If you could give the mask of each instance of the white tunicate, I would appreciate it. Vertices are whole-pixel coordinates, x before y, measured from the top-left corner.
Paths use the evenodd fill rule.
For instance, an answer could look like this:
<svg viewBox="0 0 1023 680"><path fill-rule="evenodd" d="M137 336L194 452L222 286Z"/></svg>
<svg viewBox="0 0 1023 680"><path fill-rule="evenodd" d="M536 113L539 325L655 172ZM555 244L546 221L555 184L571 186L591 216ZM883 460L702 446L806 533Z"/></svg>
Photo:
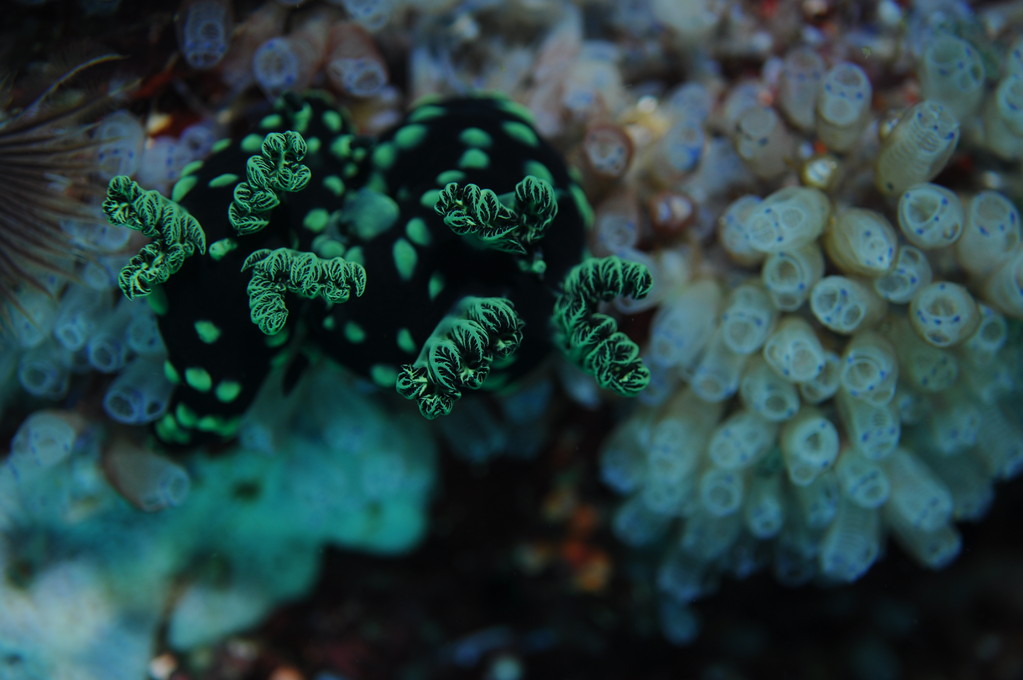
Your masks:
<svg viewBox="0 0 1023 680"><path fill-rule="evenodd" d="M809 298L811 311L821 324L834 332L842 334L851 334L862 328L872 326L882 318L887 309L887 305L871 288L856 280L842 276L829 276L820 280L812 290Z"/></svg>
<svg viewBox="0 0 1023 680"><path fill-rule="evenodd" d="M894 264L898 245L897 233L884 215L875 211L858 208L847 208L840 211L830 225L823 240L825 250L832 262L845 274L872 277L882 276L890 272Z"/></svg>
<svg viewBox="0 0 1023 680"><path fill-rule="evenodd" d="M861 577L877 559L881 551L882 536L880 515L876 509L866 509L844 500L840 505L835 519L824 535L821 542L819 561L821 572L825 577L846 583L854 581Z"/></svg>
<svg viewBox="0 0 1023 680"><path fill-rule="evenodd" d="M709 279L704 279L685 286L677 293L667 298L653 316L647 355L651 362L662 365L690 368L711 338L715 330L716 314L721 295L719 283Z"/></svg>
<svg viewBox="0 0 1023 680"><path fill-rule="evenodd" d="M847 448L841 452L835 465L836 478L844 497L863 508L876 509L884 505L890 497L891 485L887 475L879 463L866 457L858 450Z"/></svg>
<svg viewBox="0 0 1023 680"><path fill-rule="evenodd" d="M730 515L738 511L742 504L744 493L744 481L741 472L710 467L705 470L698 484L701 507L713 516L720 517Z"/></svg>
<svg viewBox="0 0 1023 680"><path fill-rule="evenodd" d="M929 181L944 167L955 149L959 139L960 131L959 121L950 111L937 102L924 100L905 112L883 141L876 160L876 185L881 192L887 195L898 195L914 184Z"/></svg>
<svg viewBox="0 0 1023 680"><path fill-rule="evenodd" d="M956 256L963 269L974 276L983 277L1009 259L1015 249L1023 240L1020 213L1012 202L998 191L981 191L968 200L965 207L965 226L961 236L955 243Z"/></svg>
<svg viewBox="0 0 1023 680"><path fill-rule="evenodd" d="M777 312L763 288L754 284L743 284L731 292L721 314L720 325L722 340L726 347L735 353L748 354L760 349L772 330Z"/></svg>
<svg viewBox="0 0 1023 680"><path fill-rule="evenodd" d="M777 432L777 425L754 410L740 409L718 424L710 438L707 451L711 461L721 469L734 470L748 467L754 464L767 454L774 443Z"/></svg>
<svg viewBox="0 0 1023 680"><path fill-rule="evenodd" d="M983 287L983 293L986 300L993 306L1008 316L1018 319L1023 319L1023 248L1018 248L1004 263L989 276Z"/></svg>
<svg viewBox="0 0 1023 680"><path fill-rule="evenodd" d="M814 104L824 79L825 62L816 51L807 47L798 47L787 52L783 60L778 88L779 105L786 116L795 126L805 131L812 130L814 122Z"/></svg>
<svg viewBox="0 0 1023 680"><path fill-rule="evenodd" d="M743 369L749 356L732 351L723 340L723 332L719 329L709 341L690 378L691 389L702 399L711 402L720 402L732 396L739 388L739 384Z"/></svg>
<svg viewBox="0 0 1023 680"><path fill-rule="evenodd" d="M901 436L901 423L897 406L892 402L882 405L877 405L850 396L845 390L841 390L837 397L838 413L848 441L852 447L866 458L872 460L880 460L889 455L897 446Z"/></svg>
<svg viewBox="0 0 1023 680"><path fill-rule="evenodd" d="M743 508L743 519L745 527L755 537L762 540L773 538L779 533L786 519L786 509L787 505L783 496L781 479L779 475L772 475L768 476L756 475L751 483Z"/></svg>
<svg viewBox="0 0 1023 680"><path fill-rule="evenodd" d="M718 220L718 239L725 251L738 263L744 265L756 264L764 259L765 253L753 247L748 236L750 214L763 201L759 196L751 195L744 195L729 204Z"/></svg>
<svg viewBox="0 0 1023 680"><path fill-rule="evenodd" d="M807 299L812 288L823 275L825 267L824 257L818 244L812 243L797 249L770 254L764 262L761 272L761 277L774 305L779 309L785 311L794 311L800 308Z"/></svg>
<svg viewBox="0 0 1023 680"><path fill-rule="evenodd" d="M139 356L129 363L110 384L106 391L103 401L104 410L115 421L126 424L138 425L152 422L164 414L168 406L173 386L165 377L160 359Z"/></svg>
<svg viewBox="0 0 1023 680"><path fill-rule="evenodd" d="M796 316L786 316L778 325L764 345L763 356L773 369L788 381L800 383L812 380L823 370L825 357L824 350L816 333L809 323Z"/></svg>
<svg viewBox="0 0 1023 680"><path fill-rule="evenodd" d="M976 110L984 93L985 71L979 52L965 40L945 33L929 42L922 55L918 73L923 97L947 107L952 114L962 121Z"/></svg>
<svg viewBox="0 0 1023 680"><path fill-rule="evenodd" d="M773 108L761 106L747 108L739 117L734 128L733 141L737 153L752 173L762 179L774 179L787 171L792 153L793 141L781 118Z"/></svg>
<svg viewBox="0 0 1023 680"><path fill-rule="evenodd" d="M948 246L956 242L962 233L965 219L962 203L957 194L939 185L925 182L910 186L903 193L898 202L897 221L902 233L911 244L923 249L932 249Z"/></svg>
<svg viewBox="0 0 1023 680"><path fill-rule="evenodd" d="M959 347L961 358L971 364L976 365L983 365L991 362L999 351L1003 348L1008 339L1008 324L1004 316L984 303L978 303L980 318L977 328Z"/></svg>
<svg viewBox="0 0 1023 680"><path fill-rule="evenodd" d="M817 94L816 107L816 130L819 138L832 151L849 151L857 143L870 119L872 88L866 73L858 66L850 62L839 62L828 71Z"/></svg>
<svg viewBox="0 0 1023 680"><path fill-rule="evenodd" d="M187 63L194 68L204 70L212 68L221 61L228 50L232 31L231 4L223 0L197 0L186 4L177 18L179 47Z"/></svg>
<svg viewBox="0 0 1023 680"><path fill-rule="evenodd" d="M755 357L749 364L741 379L740 392L743 402L747 408L772 422L779 422L789 419L798 411L800 403L798 393L794 384L777 373L760 357Z"/></svg>
<svg viewBox="0 0 1023 680"><path fill-rule="evenodd" d="M832 466L838 454L839 446L839 438L837 430L832 422L815 409L810 407L801 409L799 413L782 426L779 443L790 481L797 486L805 486L811 483L825 470Z"/></svg>
<svg viewBox="0 0 1023 680"><path fill-rule="evenodd" d="M797 503L807 527L812 530L827 527L833 520L837 512L840 495L838 484L833 470L826 470L810 483L804 486L795 486L794 491Z"/></svg>
<svg viewBox="0 0 1023 680"><path fill-rule="evenodd" d="M891 483L891 497L886 507L890 513L907 525L924 532L932 532L945 524L951 519L952 499L949 490L917 456L904 448L897 448L883 463Z"/></svg>
<svg viewBox="0 0 1023 680"><path fill-rule="evenodd" d="M139 119L126 110L118 110L104 117L94 131L94 139L100 143L96 150L96 163L100 177L106 179L119 175L133 175L138 170L146 134Z"/></svg>
<svg viewBox="0 0 1023 680"><path fill-rule="evenodd" d="M915 247L907 245L900 245L897 250L893 267L887 274L874 279L873 284L875 291L884 299L897 304L907 304L915 297L919 290L929 285L932 281L933 275L929 260L924 252Z"/></svg>
<svg viewBox="0 0 1023 680"><path fill-rule="evenodd" d="M9 461L17 467L24 462L30 462L37 467L50 467L64 460L71 452L77 438L80 428L76 426L77 417L72 414L48 411L37 411L26 418L16 432L11 444Z"/></svg>
<svg viewBox="0 0 1023 680"><path fill-rule="evenodd" d="M83 348L89 339L96 331L104 317L109 313L111 300L108 293L96 291L85 286L69 285L62 298L53 330L54 337L68 351L77 351Z"/></svg>
<svg viewBox="0 0 1023 680"><path fill-rule="evenodd" d="M808 187L787 187L772 193L750 211L746 233L751 248L767 253L775 253L797 249L810 244L818 238L823 231L831 211L830 200L822 191Z"/></svg>
<svg viewBox="0 0 1023 680"><path fill-rule="evenodd" d="M871 331L865 331L855 335L847 345L842 357L842 370L840 376L840 384L851 397L864 400L876 406L888 404L894 396L899 372L896 353L892 344L884 337Z"/></svg>
<svg viewBox="0 0 1023 680"><path fill-rule="evenodd" d="M975 300L966 287L946 281L936 281L918 291L910 302L909 311L909 319L919 336L929 343L937 347L950 347L963 341L973 333L980 321L980 314Z"/></svg>
<svg viewBox="0 0 1023 680"><path fill-rule="evenodd" d="M825 350L823 367L818 375L812 379L798 384L798 388L802 401L809 404L818 404L832 398L838 391L840 386L841 358L833 351Z"/></svg>
<svg viewBox="0 0 1023 680"><path fill-rule="evenodd" d="M67 394L70 384L70 357L68 352L51 339L24 352L20 357L18 363L18 381L22 388L31 395L50 400L60 399Z"/></svg>

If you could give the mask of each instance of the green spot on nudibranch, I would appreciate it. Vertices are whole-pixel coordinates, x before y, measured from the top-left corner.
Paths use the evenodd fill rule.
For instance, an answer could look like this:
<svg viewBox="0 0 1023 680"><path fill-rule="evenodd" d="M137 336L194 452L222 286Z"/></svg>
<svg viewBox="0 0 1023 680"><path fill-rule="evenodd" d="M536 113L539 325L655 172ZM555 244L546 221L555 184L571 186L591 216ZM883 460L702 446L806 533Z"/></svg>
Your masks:
<svg viewBox="0 0 1023 680"><path fill-rule="evenodd" d="M304 135L308 129L312 119L313 111L311 104L306 100L301 109L291 114L292 125L296 131Z"/></svg>
<svg viewBox="0 0 1023 680"><path fill-rule="evenodd" d="M239 146L242 151L252 154L260 151L265 136L255 133L251 133L243 138L240 143Z"/></svg>
<svg viewBox="0 0 1023 680"><path fill-rule="evenodd" d="M212 154L216 154L221 152L227 148L233 143L233 139L229 138L222 138L216 142L212 145L211 150Z"/></svg>
<svg viewBox="0 0 1023 680"><path fill-rule="evenodd" d="M194 324L194 328L199 339L206 344L214 344L220 337L222 332L215 322L208 320L197 320Z"/></svg>
<svg viewBox="0 0 1023 680"><path fill-rule="evenodd" d="M312 246L313 252L322 259L330 259L334 257L345 256L346 250L344 244L336 239L333 235L325 234L320 234L313 239Z"/></svg>
<svg viewBox="0 0 1023 680"><path fill-rule="evenodd" d="M212 386L212 378L206 369L199 367L190 367L185 370L185 383L195 390L202 392L206 392L210 390Z"/></svg>
<svg viewBox="0 0 1023 680"><path fill-rule="evenodd" d="M398 238L395 242L392 249L392 255L395 266L399 276L403 281L409 281L414 273L418 258L415 248L408 241L403 238Z"/></svg>
<svg viewBox="0 0 1023 680"><path fill-rule="evenodd" d="M467 146L474 147L479 147L486 148L491 146L492 142L492 138L490 134L479 128L471 127L462 131L459 135L459 140Z"/></svg>
<svg viewBox="0 0 1023 680"><path fill-rule="evenodd" d="M322 144L321 140L317 137L311 137L306 139L307 149L307 154L313 154L317 153L320 149Z"/></svg>
<svg viewBox="0 0 1023 680"><path fill-rule="evenodd" d="M422 105L413 110L409 115L407 119L410 123L424 122L444 115L447 111L444 107L436 105Z"/></svg>
<svg viewBox="0 0 1023 680"><path fill-rule="evenodd" d="M403 327L397 332L397 346L403 351L409 354L415 354L418 352L418 348L409 330Z"/></svg>
<svg viewBox="0 0 1023 680"><path fill-rule="evenodd" d="M174 366L168 359L163 362L163 370L165 378L172 384L176 385L180 383L180 376Z"/></svg>
<svg viewBox="0 0 1023 680"><path fill-rule="evenodd" d="M171 199L176 202L180 202L191 190L198 183L198 178L193 175L189 176L184 176L175 183L172 189L171 195Z"/></svg>
<svg viewBox="0 0 1023 680"><path fill-rule="evenodd" d="M529 160L523 165L524 174L528 176L533 176L539 179L545 180L553 185L555 181L554 177L546 165L535 160Z"/></svg>
<svg viewBox="0 0 1023 680"><path fill-rule="evenodd" d="M189 438L186 432L180 428L175 418L172 414L166 414L156 422L155 429L157 436L163 441L172 443L183 444L189 443Z"/></svg>
<svg viewBox="0 0 1023 680"><path fill-rule="evenodd" d="M370 369L370 375L372 380L379 386L385 388L393 388L398 375L397 369L381 364L375 364Z"/></svg>
<svg viewBox="0 0 1023 680"><path fill-rule="evenodd" d="M465 172L458 170L448 170L437 175L435 182L438 186L445 186L451 182L461 182L466 176Z"/></svg>
<svg viewBox="0 0 1023 680"><path fill-rule="evenodd" d="M345 259L350 262L353 262L360 265L365 266L365 256L361 246L355 246L348 249L345 253Z"/></svg>
<svg viewBox="0 0 1023 680"><path fill-rule="evenodd" d="M287 342L289 335L288 328L272 335L266 335L264 338L264 342L267 347L274 348L282 346Z"/></svg>
<svg viewBox="0 0 1023 680"><path fill-rule="evenodd" d="M348 321L345 325L343 331L346 339L353 344L358 344L364 342L366 338L366 332L360 325L353 321Z"/></svg>
<svg viewBox="0 0 1023 680"><path fill-rule="evenodd" d="M513 100L505 98L500 98L495 101L501 109L529 123L535 122L532 111L522 104Z"/></svg>
<svg viewBox="0 0 1023 680"><path fill-rule="evenodd" d="M201 417L196 424L196 429L205 432L212 432L222 437L229 437L234 435L240 427L241 421L241 417L226 418L222 416L212 415Z"/></svg>
<svg viewBox="0 0 1023 680"><path fill-rule="evenodd" d="M225 186L233 186L239 179L239 175L234 173L225 173L215 177L208 181L208 188L219 188Z"/></svg>
<svg viewBox="0 0 1023 680"><path fill-rule="evenodd" d="M337 322L334 316L326 316L323 320L321 325L325 330L332 331L336 326Z"/></svg>
<svg viewBox="0 0 1023 680"><path fill-rule="evenodd" d="M266 116L260 121L259 126L265 129L271 129L275 130L281 128L283 124L283 117L279 114L271 114Z"/></svg>
<svg viewBox="0 0 1023 680"><path fill-rule="evenodd" d="M480 149L472 148L466 150L459 159L458 164L459 168L476 169L486 169L489 165L490 160L488 154Z"/></svg>
<svg viewBox="0 0 1023 680"><path fill-rule="evenodd" d="M204 165L204 161L200 159L190 162L183 167L180 173L180 177L186 177L190 175L195 174Z"/></svg>
<svg viewBox="0 0 1023 680"><path fill-rule="evenodd" d="M325 188L336 196L340 196L344 192L345 186L343 180L336 175L329 175L323 178L322 183Z"/></svg>
<svg viewBox="0 0 1023 680"><path fill-rule="evenodd" d="M223 403L229 403L233 401L238 397L242 390L242 386L239 382L230 380L223 380L216 387L214 393L217 399Z"/></svg>
<svg viewBox="0 0 1023 680"><path fill-rule="evenodd" d="M219 261L230 252L234 250L239 246L235 239L227 237L211 244L209 248L209 253L212 259Z"/></svg>
<svg viewBox="0 0 1023 680"><path fill-rule="evenodd" d="M320 233L326 228L329 222L330 214L325 208L315 208L306 213L303 222L304 228L314 233Z"/></svg>
<svg viewBox="0 0 1023 680"><path fill-rule="evenodd" d="M333 142L331 142L329 149L330 153L339 160L344 160L350 157L352 150L352 137L349 135L342 135L335 138Z"/></svg>
<svg viewBox="0 0 1023 680"><path fill-rule="evenodd" d="M535 132L527 124L517 121L508 121L501 124L502 128L506 134L515 140L530 147L534 147L538 145L539 139Z"/></svg>
<svg viewBox="0 0 1023 680"><path fill-rule="evenodd" d="M428 246L431 242L431 236L428 228L425 222L422 218L416 217L409 220L405 230L406 236L411 242L424 247Z"/></svg>
<svg viewBox="0 0 1023 680"><path fill-rule="evenodd" d="M189 428L194 427L198 420L197 414L188 406L182 402L177 405L174 414L177 421L180 425Z"/></svg>
<svg viewBox="0 0 1023 680"><path fill-rule="evenodd" d="M339 133L343 126L343 118L337 111L331 110L327 110L322 113L321 120L324 126L333 133Z"/></svg>
<svg viewBox="0 0 1023 680"><path fill-rule="evenodd" d="M420 198L420 205L425 208L432 210L434 207L441 193L441 189L430 189L423 193Z"/></svg>
<svg viewBox="0 0 1023 680"><path fill-rule="evenodd" d="M432 274L428 283L428 294L431 301L435 300L439 294L443 291L445 284L443 275L439 271Z"/></svg>
<svg viewBox="0 0 1023 680"><path fill-rule="evenodd" d="M416 148L427 137L428 129L425 125L412 123L401 127L395 134L394 139L396 146L400 149L406 151Z"/></svg>
<svg viewBox="0 0 1023 680"><path fill-rule="evenodd" d="M394 143L389 142L385 142L376 146L373 151L372 158L373 165L383 170L387 170L393 165L397 158L397 154Z"/></svg>

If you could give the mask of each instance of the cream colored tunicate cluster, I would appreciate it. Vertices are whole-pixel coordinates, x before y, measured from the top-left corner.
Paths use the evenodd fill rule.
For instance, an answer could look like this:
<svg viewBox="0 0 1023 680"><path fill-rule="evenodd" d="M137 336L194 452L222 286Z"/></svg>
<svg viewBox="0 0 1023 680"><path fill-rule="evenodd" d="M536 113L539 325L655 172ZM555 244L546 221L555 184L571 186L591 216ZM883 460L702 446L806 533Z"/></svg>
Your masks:
<svg viewBox="0 0 1023 680"><path fill-rule="evenodd" d="M868 60L843 46L798 46L765 64L761 79L728 84L713 80L688 85L690 96L664 97L649 107L674 130L675 120L698 121L702 132L688 168L669 179L649 161L679 145L655 130L630 172L696 204L689 241L658 241L651 252L636 249L643 233L623 248L600 234L606 211L597 206L596 246L647 262L656 277L650 300L621 305L622 312L653 311L643 357L653 373L650 387L601 448L600 465L604 480L625 497L612 520L617 537L633 546L664 546L657 574L665 627L683 640L692 629L690 602L713 591L723 573L739 577L768 567L785 583L854 581L883 555L890 538L922 565L938 569L954 559L962 545L956 522L982 517L992 500L995 484L1023 470L1023 418L1019 400L1023 379L1023 248L1019 202L1022 129L1017 125L1023 42L996 39L980 47L953 33L936 31L915 60L915 75L879 93L871 83L890 82L896 58ZM996 173L977 166L993 153L1016 164ZM701 88L709 104L700 112L691 94Z"/></svg>

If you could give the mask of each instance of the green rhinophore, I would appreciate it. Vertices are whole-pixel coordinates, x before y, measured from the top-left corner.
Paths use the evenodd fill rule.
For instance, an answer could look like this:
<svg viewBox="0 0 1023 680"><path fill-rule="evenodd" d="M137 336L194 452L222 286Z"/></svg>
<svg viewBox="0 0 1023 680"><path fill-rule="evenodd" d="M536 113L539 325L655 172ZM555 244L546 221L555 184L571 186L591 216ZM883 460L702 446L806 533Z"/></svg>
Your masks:
<svg viewBox="0 0 1023 680"><path fill-rule="evenodd" d="M185 259L197 251L201 254L206 253L206 237L198 221L181 206L156 191L145 191L129 177L121 175L111 178L102 208L111 223L139 231L154 241L145 245L120 272L118 279L119 286L128 299L149 295L154 287L165 282L180 269Z"/></svg>
<svg viewBox="0 0 1023 680"><path fill-rule="evenodd" d="M239 234L251 234L263 229L269 222L268 214L280 203L280 192L296 192L302 190L309 182L311 175L309 168L301 163L307 151L307 145L301 134L293 130L282 133L269 133L263 139L259 154L251 156L246 163L246 180L236 185L233 199L228 212L230 223Z"/></svg>
<svg viewBox="0 0 1023 680"><path fill-rule="evenodd" d="M517 313L512 302L504 298L486 298L466 297L456 310L439 323L423 347L415 363L402 365L395 384L398 393L408 399L416 401L421 414L428 419L448 414L465 389L480 389L488 376L493 362L507 360L521 345L523 322Z"/></svg>
<svg viewBox="0 0 1023 680"><path fill-rule="evenodd" d="M650 378L650 372L639 357L639 347L627 336L618 330L614 319L597 311L598 303L619 296L630 296L637 299L646 297L652 285L652 277L644 265L613 256L588 260L574 267L565 277L553 311L553 318L557 343L571 360L595 377L601 386L627 396L635 395L646 386Z"/></svg>
<svg viewBox="0 0 1023 680"><path fill-rule="evenodd" d="M366 281L366 273L362 266L339 257L322 259L313 253L280 248L274 250L264 249L255 251L243 262L242 271L253 270L247 289L250 307L250 318L264 334L273 336L283 330L288 314L283 294L288 292L310 299L317 297L334 304L346 302L353 290L357 298L363 294Z"/></svg>
<svg viewBox="0 0 1023 680"><path fill-rule="evenodd" d="M514 195L514 208L506 206L494 191L471 184L448 183L439 194L433 208L453 232L461 236L471 235L476 237L488 247L499 251L523 255L543 237L545 231L557 214L558 208L554 190L550 182L528 175L516 185Z"/></svg>

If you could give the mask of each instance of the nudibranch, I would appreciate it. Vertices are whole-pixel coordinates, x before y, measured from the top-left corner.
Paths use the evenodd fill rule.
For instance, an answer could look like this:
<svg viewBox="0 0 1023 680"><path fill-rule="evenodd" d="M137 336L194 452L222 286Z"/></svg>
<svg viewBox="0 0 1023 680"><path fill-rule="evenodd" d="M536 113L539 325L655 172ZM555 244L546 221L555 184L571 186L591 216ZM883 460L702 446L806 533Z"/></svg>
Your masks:
<svg viewBox="0 0 1023 680"><path fill-rule="evenodd" d="M353 371L416 402L424 418L446 415L465 390L502 388L540 363L553 345L594 376L600 385L627 396L637 393L650 379L636 346L598 306L618 295L645 297L653 282L645 267L613 257L586 259L584 241L592 211L558 153L536 133L527 110L503 97L481 95L421 102L394 128L377 139L356 135L346 117L323 95L285 95L254 133L236 141L222 140L207 159L185 168L169 199L122 176L111 180L104 209L111 222L138 230L152 239L123 269L118 283L127 298L146 296L156 313L168 352L165 373L176 386L172 407L156 424L156 434L167 443L187 444L212 437L230 438L271 369L302 352L328 356Z"/></svg>

